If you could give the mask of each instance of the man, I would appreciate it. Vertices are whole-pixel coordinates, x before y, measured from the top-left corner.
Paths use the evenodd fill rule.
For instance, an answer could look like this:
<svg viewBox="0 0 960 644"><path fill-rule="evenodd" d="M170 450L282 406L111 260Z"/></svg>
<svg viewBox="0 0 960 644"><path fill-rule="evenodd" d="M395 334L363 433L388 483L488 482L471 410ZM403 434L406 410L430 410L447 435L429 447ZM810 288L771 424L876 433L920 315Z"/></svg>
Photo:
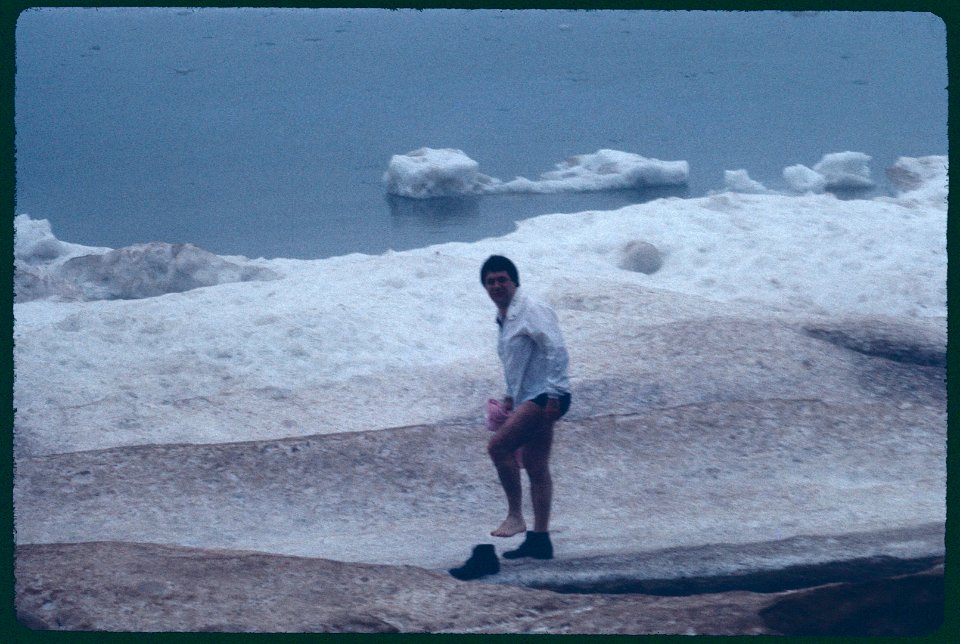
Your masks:
<svg viewBox="0 0 960 644"><path fill-rule="evenodd" d="M552 497L552 482L549 465L554 423L568 411L571 399L567 373L568 357L555 312L546 304L520 291L518 272L514 264L506 257L494 255L486 260L481 269L481 282L499 311L496 320L499 327L498 353L503 365L507 391L502 405L511 412L505 423L495 432L488 445L488 452L496 469L508 503L507 518L490 535L500 537L509 537L527 530L522 511L522 486L519 468L514 453L523 446L523 464L529 477L535 524L519 548L502 554L509 559L524 557L551 559L554 551L549 537L549 522Z"/></svg>

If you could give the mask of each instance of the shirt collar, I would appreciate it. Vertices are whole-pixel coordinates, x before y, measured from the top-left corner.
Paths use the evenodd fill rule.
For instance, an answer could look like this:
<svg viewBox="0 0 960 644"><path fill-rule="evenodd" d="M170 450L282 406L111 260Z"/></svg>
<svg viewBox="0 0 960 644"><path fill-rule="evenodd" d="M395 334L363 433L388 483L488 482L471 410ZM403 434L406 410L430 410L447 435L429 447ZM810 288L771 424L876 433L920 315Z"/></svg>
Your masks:
<svg viewBox="0 0 960 644"><path fill-rule="evenodd" d="M505 317L501 318L498 312L496 319L497 323L501 328L505 319L513 319L517 317L523 304L524 298L519 287L518 286L508 307Z"/></svg>

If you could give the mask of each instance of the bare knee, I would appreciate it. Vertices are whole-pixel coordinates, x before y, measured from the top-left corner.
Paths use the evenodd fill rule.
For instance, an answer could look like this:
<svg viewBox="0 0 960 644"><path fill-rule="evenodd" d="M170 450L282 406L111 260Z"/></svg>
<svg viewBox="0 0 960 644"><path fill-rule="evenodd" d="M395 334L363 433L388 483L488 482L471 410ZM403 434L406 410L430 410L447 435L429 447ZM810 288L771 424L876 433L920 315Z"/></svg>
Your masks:
<svg viewBox="0 0 960 644"><path fill-rule="evenodd" d="M506 449L500 441L490 440L487 446L487 452L493 462L498 463L505 462L514 457L511 451Z"/></svg>

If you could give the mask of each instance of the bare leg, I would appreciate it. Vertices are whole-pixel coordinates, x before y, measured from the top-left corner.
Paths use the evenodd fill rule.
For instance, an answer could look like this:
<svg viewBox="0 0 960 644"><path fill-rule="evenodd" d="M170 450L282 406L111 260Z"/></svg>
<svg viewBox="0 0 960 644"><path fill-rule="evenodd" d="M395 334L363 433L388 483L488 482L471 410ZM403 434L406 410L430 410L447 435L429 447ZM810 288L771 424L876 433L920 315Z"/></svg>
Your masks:
<svg viewBox="0 0 960 644"><path fill-rule="evenodd" d="M533 532L547 532L549 528L549 522L552 498L552 479L549 467L549 460L553 437L553 423L544 419L540 430L524 447L524 463L530 481L531 495L534 517Z"/></svg>
<svg viewBox="0 0 960 644"><path fill-rule="evenodd" d="M525 531L526 525L522 513L522 487L518 465L514 462L511 463L496 464L496 468L507 499L508 507L507 515L501 525L490 533L492 536L509 537Z"/></svg>
<svg viewBox="0 0 960 644"><path fill-rule="evenodd" d="M514 456L515 450L530 441L537 433L543 422L543 410L534 403L528 401L519 407L489 441L488 452L497 470L499 478L507 499L508 507L507 517L499 527L491 532L491 536L508 537L526 531L526 526L522 513L522 487L519 469Z"/></svg>

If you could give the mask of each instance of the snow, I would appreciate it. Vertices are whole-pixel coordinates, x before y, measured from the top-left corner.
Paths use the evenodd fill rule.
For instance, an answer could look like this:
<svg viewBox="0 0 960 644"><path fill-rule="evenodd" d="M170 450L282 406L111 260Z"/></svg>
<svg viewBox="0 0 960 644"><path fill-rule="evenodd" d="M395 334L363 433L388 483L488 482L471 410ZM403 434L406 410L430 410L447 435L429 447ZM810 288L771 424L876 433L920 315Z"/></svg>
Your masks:
<svg viewBox="0 0 960 644"><path fill-rule="evenodd" d="M53 433L63 450L166 441L211 442L289 435L297 431L264 423L256 435L238 435L214 418L165 436L162 422L132 422L148 409L161 419L165 406L179 401L257 393L275 399L292 390L333 388L343 396L372 385L410 392L441 390L447 380L473 368L478 382L496 381L499 367L493 349L492 306L479 283L479 266L489 254L505 254L518 264L525 288L554 300L587 297L629 307L622 294L641 287L700 297L713 302L757 305L771 311L832 315L855 314L940 319L946 312L946 157L903 158L889 172L905 186L898 196L843 201L828 193L798 195L721 193L694 199L664 199L611 211L547 215L519 222L515 233L471 243L456 242L376 256L356 254L320 260L222 258L191 247L176 249L157 243L117 250L86 248L57 240L44 219L16 218L15 393L18 432L48 424L55 413L70 413L72 430ZM331 425L314 431L344 431L408 422L433 422L431 403L417 411L383 409L331 415ZM640 246L656 252L652 270L630 270L630 254ZM566 329L568 345L586 342L592 330ZM454 167L463 168L459 155L451 155Z"/></svg>
<svg viewBox="0 0 960 644"><path fill-rule="evenodd" d="M219 257L191 246L151 242L120 249L85 247L58 240L46 220L16 217L15 388L15 450L19 463L18 537L25 542L107 540L159 541L206 547L234 547L349 560L444 566L455 563L501 517L493 477L483 460L482 405L502 389L492 305L479 283L479 266L489 254L505 254L517 262L524 287L556 305L569 349L577 418L564 426L566 439L600 430L590 420L622 412L627 433L605 432L607 444L580 438L589 448L557 470L615 476L619 466L638 479L622 491L643 490L644 513L583 512L610 488L558 496L554 526L561 541L579 522L591 525L592 540L564 540L566 556L768 539L926 524L942 516L942 472L929 436L916 443L908 433L885 435L889 423L910 428L915 413L909 398L895 413L904 417L880 422L858 412L865 399L804 401L854 377L839 356L802 349L796 334L764 322L763 318L877 316L940 328L946 315L947 158L902 158L886 172L900 193L868 199L840 199L828 192L778 194L752 185L746 171L729 174L728 191L693 199L667 198L610 211L547 215L521 221L513 233L471 243L454 242L401 252L307 260ZM740 433L755 424L756 436L741 441L740 469L725 471L732 445L728 432L699 435L704 413L715 423L717 410L684 405L690 387L709 402L713 385L724 402L749 394L759 384L775 406L818 404L835 419L829 446L806 434L802 422L787 435L770 431L762 414L722 421ZM455 454L429 461L453 480L474 469L491 475L477 487L439 491L434 499L397 498L397 482L410 475L405 459L384 473L385 459L369 461L362 451L403 452L387 438L422 434L451 443ZM308 457L318 445L254 442L352 432L343 471L295 474L260 480L267 452ZM461 152L424 153L432 170L488 186ZM331 517L324 503L375 488L376 480L392 495ZM862 176L862 157L841 155L817 166L823 177ZM642 467L608 457L624 439L643 453L663 452ZM570 164L569 185L582 185L586 168L598 169L593 157ZM668 409L655 416L636 416L636 401L662 399ZM711 510L690 519L704 486L717 486ZM924 491L873 477L874 470L905 480L918 471ZM383 537L422 530L426 509L436 513L423 541ZM223 464L246 484L202 473L211 462ZM697 335L708 327L712 336L684 349L687 325ZM143 488L102 479L112 466ZM81 503L70 496L95 485L104 489ZM152 446L145 451L87 452L118 446ZM779 488L756 489L756 477L781 480ZM638 429L651 421L673 429L647 434ZM52 483L58 463L70 464L63 483ZM824 477L824 454L834 459L837 474ZM364 474L357 487L342 487L342 478ZM274 477L292 467L290 459L272 465ZM478 516L448 518L476 506ZM767 373L766 360L777 364L780 377ZM745 359L740 340L755 349ZM54 504L51 488L67 495ZM861 453L864 439L876 452Z"/></svg>

